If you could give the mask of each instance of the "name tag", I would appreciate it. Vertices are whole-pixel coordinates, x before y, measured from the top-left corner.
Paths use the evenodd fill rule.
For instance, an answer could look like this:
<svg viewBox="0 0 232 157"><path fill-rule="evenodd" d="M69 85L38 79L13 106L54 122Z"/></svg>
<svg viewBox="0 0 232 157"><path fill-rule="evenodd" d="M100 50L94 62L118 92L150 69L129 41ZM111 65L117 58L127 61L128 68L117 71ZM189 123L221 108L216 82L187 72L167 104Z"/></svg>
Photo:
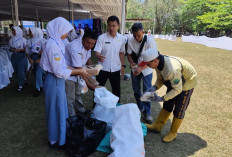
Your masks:
<svg viewBox="0 0 232 157"><path fill-rule="evenodd" d="M110 44L110 42L105 42L105 44Z"/></svg>

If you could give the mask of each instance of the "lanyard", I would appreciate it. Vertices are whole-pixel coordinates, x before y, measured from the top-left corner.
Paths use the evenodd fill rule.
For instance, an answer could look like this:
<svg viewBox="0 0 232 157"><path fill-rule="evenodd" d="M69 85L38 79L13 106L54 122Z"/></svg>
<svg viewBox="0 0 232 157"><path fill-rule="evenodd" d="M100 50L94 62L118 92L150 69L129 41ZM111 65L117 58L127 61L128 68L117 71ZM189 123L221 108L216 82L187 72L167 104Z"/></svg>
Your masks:
<svg viewBox="0 0 232 157"><path fill-rule="evenodd" d="M64 57L66 61L68 61L60 46L59 45L55 40L56 39L54 39L50 37L59 47L61 52Z"/></svg>
<svg viewBox="0 0 232 157"><path fill-rule="evenodd" d="M30 49L32 52L32 48L38 43L35 43L33 46L32 43Z"/></svg>
<svg viewBox="0 0 232 157"><path fill-rule="evenodd" d="M18 39L14 41L12 45L14 45L18 40L22 38L21 36L19 39L18 37Z"/></svg>

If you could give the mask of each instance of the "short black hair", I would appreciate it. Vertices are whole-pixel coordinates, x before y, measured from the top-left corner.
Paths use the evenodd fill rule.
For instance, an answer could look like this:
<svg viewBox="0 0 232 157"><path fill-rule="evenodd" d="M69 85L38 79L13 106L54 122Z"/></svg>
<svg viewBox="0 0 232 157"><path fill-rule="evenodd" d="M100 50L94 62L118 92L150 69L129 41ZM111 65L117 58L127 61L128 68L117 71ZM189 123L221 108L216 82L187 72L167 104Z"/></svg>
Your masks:
<svg viewBox="0 0 232 157"><path fill-rule="evenodd" d="M131 28L132 33L138 32L139 30L143 30L143 26L142 23L134 23L132 27Z"/></svg>
<svg viewBox="0 0 232 157"><path fill-rule="evenodd" d="M117 16L111 16L107 19L107 23L111 21L115 21L119 24L120 24L119 21L119 20Z"/></svg>
<svg viewBox="0 0 232 157"><path fill-rule="evenodd" d="M98 34L93 31L89 30L87 31L85 31L83 36L82 39L89 38L96 40L97 40L98 36Z"/></svg>

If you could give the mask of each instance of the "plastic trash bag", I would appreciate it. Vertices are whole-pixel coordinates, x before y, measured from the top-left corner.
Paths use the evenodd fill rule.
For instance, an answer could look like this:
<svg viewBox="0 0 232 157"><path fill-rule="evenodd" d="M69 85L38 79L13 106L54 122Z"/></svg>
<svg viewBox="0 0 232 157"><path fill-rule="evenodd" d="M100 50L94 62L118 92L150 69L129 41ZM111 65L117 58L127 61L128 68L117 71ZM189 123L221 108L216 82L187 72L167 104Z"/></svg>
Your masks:
<svg viewBox="0 0 232 157"><path fill-rule="evenodd" d="M112 126L112 123L114 116L116 105L119 99L119 98L107 90L108 89L102 88L96 88L94 94L94 101L96 104L95 108L94 106L92 117L93 117L99 120L103 121L107 123L107 128L106 133L111 130Z"/></svg>
<svg viewBox="0 0 232 157"><path fill-rule="evenodd" d="M106 123L90 117L78 116L76 117L71 117L67 119L66 126L66 139L65 150L70 154L75 157L84 157L94 152L98 146L105 135Z"/></svg>

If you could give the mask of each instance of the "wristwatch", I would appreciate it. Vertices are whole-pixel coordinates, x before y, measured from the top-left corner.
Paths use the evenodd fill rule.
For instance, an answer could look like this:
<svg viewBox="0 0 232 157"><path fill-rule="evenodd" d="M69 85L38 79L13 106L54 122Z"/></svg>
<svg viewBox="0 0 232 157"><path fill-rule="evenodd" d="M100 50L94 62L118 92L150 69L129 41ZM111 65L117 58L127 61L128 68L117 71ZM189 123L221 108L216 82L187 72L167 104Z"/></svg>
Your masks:
<svg viewBox="0 0 232 157"><path fill-rule="evenodd" d="M122 67L126 68L126 65L122 65Z"/></svg>

